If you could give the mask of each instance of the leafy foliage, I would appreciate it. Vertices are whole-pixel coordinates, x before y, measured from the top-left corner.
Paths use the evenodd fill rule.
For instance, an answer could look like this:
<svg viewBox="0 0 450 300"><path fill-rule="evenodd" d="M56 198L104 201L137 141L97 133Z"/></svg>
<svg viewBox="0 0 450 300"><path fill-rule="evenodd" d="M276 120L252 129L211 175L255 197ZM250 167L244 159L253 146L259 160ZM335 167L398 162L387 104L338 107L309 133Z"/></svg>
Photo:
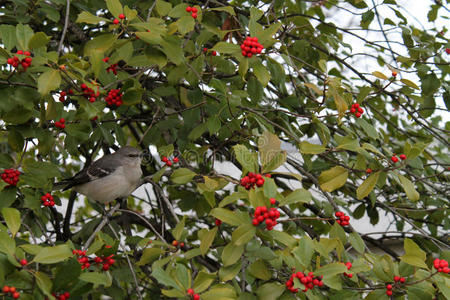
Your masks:
<svg viewBox="0 0 450 300"><path fill-rule="evenodd" d="M0 168L20 170L19 177L0 184L0 286L14 286L20 293L20 299L56 299L52 293L70 292L70 299L101 299L104 294L114 299L194 298L191 289L203 299L386 299L386 284L391 282L396 299L450 299L449 275L433 269L433 257L450 260L447 231L450 227L448 206L449 134L448 110L450 102L448 33L438 28L423 30L402 14L402 6L393 0L375 6L369 1L241 1L128 0L34 1L2 1L1 5L0 46L0 147ZM54 190L54 183L80 170L80 160L88 163L127 144L147 151L143 167L146 182L96 234L104 212L101 206L70 191ZM277 206L282 215L272 231L251 222L256 208ZM306 289L300 279L291 276L296 271L322 276L323 286ZM265 182L247 190L239 181L249 172L260 174ZM435 1L428 14L429 21L445 19L443 1ZM107 107L105 99L112 89L121 89L123 103ZM261 55L245 48L246 37L256 38L263 48ZM99 261L87 266L76 255L83 248L87 261L113 259L105 269ZM334 215L343 210L350 218L350 226L339 226ZM53 194L56 206L43 207L40 196ZM31 66L12 65L15 55L21 61L30 56ZM352 20L351 29L340 25L334 17ZM294 295L284 284L293 278ZM405 276L406 283L394 282L394 276ZM381 42L366 39L367 34L375 34ZM54 125L61 118L65 120L65 129ZM185 10L188 6L197 10L195 16ZM358 102L361 111L351 111ZM343 264L352 261L351 269Z"/></svg>

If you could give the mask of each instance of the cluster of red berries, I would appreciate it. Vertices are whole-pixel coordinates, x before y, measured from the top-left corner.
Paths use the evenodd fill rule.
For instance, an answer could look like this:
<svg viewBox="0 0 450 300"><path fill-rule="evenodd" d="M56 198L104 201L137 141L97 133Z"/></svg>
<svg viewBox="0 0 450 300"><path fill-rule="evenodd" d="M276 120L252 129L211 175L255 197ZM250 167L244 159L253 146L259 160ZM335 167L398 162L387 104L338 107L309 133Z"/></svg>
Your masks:
<svg viewBox="0 0 450 300"><path fill-rule="evenodd" d="M397 163L399 160L395 154L391 157L391 161L394 163ZM399 156L401 160L406 160L406 158L407 158L405 154L402 154L400 155Z"/></svg>
<svg viewBox="0 0 450 300"><path fill-rule="evenodd" d="M66 100L66 96L69 95L73 95L74 93L72 89L67 90L69 91L62 91L58 94L60 94L59 99L60 102L65 102Z"/></svg>
<svg viewBox="0 0 450 300"><path fill-rule="evenodd" d="M392 296L393 292L393 286L391 284L387 284L386 287L386 295L391 296Z"/></svg>
<svg viewBox="0 0 450 300"><path fill-rule="evenodd" d="M187 290L187 294L190 295L191 299L196 300L200 300L200 296L197 294L195 294L194 290L190 288Z"/></svg>
<svg viewBox="0 0 450 300"><path fill-rule="evenodd" d="M249 58L256 54L260 54L261 52L264 48L259 42L258 44L258 39L257 37L253 37L247 36L244 42L241 46L242 54L245 57L249 57Z"/></svg>
<svg viewBox="0 0 450 300"><path fill-rule="evenodd" d="M120 89L111 89L108 93L107 97L105 99L106 102L108 107L112 108L116 108L119 107L123 104L122 97L123 95Z"/></svg>
<svg viewBox="0 0 450 300"><path fill-rule="evenodd" d="M256 186L261 187L264 185L265 180L261 174L256 174L252 172L250 172L240 180L240 185L244 187L248 190L255 187L254 186L256 183ZM271 178L270 177L272 176L269 174L266 174L263 176Z"/></svg>
<svg viewBox="0 0 450 300"><path fill-rule="evenodd" d="M188 6L186 9L186 12L190 12L191 13L191 17L195 19L197 18L197 14L198 10L196 7L192 7Z"/></svg>
<svg viewBox="0 0 450 300"><path fill-rule="evenodd" d="M91 103L95 102L96 98L100 95L100 92L98 90L96 94L93 89L90 88L84 83L80 85L80 86L83 91L83 96L87 98Z"/></svg>
<svg viewBox="0 0 450 300"><path fill-rule="evenodd" d="M8 64L16 68L18 68L20 64L23 68L25 72L29 66L31 66L32 61L31 54L29 51L25 51L19 50L17 52L18 55L23 55L27 56L25 57L21 60L16 56L7 59L7 64Z"/></svg>
<svg viewBox="0 0 450 300"><path fill-rule="evenodd" d="M305 288L301 291L305 292L309 289L313 289L315 285L316 286L322 287L324 285L323 284L322 280L323 276L314 276L313 272L309 272L308 275L307 275L302 272L297 272L292 274L290 278L286 283L286 285L287 289L293 293L297 293L298 289L294 287L294 279L297 278L303 284Z"/></svg>
<svg viewBox="0 0 450 300"><path fill-rule="evenodd" d="M5 169L3 173L1 175L2 180L10 185L15 186L16 186L18 181L19 181L20 171L19 171L15 169Z"/></svg>
<svg viewBox="0 0 450 300"><path fill-rule="evenodd" d="M62 129L66 128L65 127L65 120L64 118L60 118L60 119L61 120L57 121L54 122L55 126L56 127Z"/></svg>
<svg viewBox="0 0 450 300"><path fill-rule="evenodd" d="M353 274L352 273L348 273L344 272L343 275L349 278L352 278L353 276ZM352 266L352 263L350 262L346 262L345 265L346 266L349 271Z"/></svg>
<svg viewBox="0 0 450 300"><path fill-rule="evenodd" d="M65 293L61 293L55 294L57 293L52 293L53 296L58 300L66 300L70 298L70 293L68 292L63 292ZM47 297L46 299L48 299Z"/></svg>
<svg viewBox="0 0 450 300"><path fill-rule="evenodd" d="M171 162L166 156L163 156L162 158L162 162L164 162L166 166L171 167L173 163L174 164L179 162L179 158L178 157L174 157Z"/></svg>
<svg viewBox="0 0 450 300"><path fill-rule="evenodd" d="M278 225L276 220L280 217L280 213L277 208L272 207L269 211L266 206L257 206L254 213L254 219L253 217L252 223L254 226L258 226L259 224L264 223L266 224L266 229L268 230L272 230L274 226Z"/></svg>
<svg viewBox="0 0 450 300"><path fill-rule="evenodd" d="M354 117L360 118L363 113L364 113L364 109L360 107L359 103L356 103L352 104L352 105L350 109L350 113L354 114L356 116Z"/></svg>
<svg viewBox="0 0 450 300"><path fill-rule="evenodd" d="M55 204L53 196L49 193L44 194L46 195L41 196L41 200L43 205L47 207L49 206L53 207Z"/></svg>
<svg viewBox="0 0 450 300"><path fill-rule="evenodd" d="M110 65L106 70L109 74L109 72L113 72L114 75L117 75L117 71L118 63L117 63Z"/></svg>
<svg viewBox="0 0 450 300"><path fill-rule="evenodd" d="M97 265L102 264L102 270L107 271L115 262L116 261L112 258L115 254L112 254L108 256L102 256L100 257L98 256L92 259L86 256L86 251L78 250L73 250L72 252L73 254L78 256L78 261L81 265L81 269L88 269L91 265L91 263L96 263Z"/></svg>
<svg viewBox="0 0 450 300"><path fill-rule="evenodd" d="M217 52L216 51L212 51L211 54L212 56L216 56L217 54ZM208 52L208 48L204 47L203 50L204 53L207 53Z"/></svg>
<svg viewBox="0 0 450 300"><path fill-rule="evenodd" d="M2 292L6 294L10 293L11 295L11 297L15 298L13 299L18 299L20 297L20 293L16 291L16 288L12 286L10 287L6 285L4 287L3 285Z"/></svg>
<svg viewBox="0 0 450 300"><path fill-rule="evenodd" d="M220 226L222 223L223 222L219 219L215 219L215 224L216 226Z"/></svg>
<svg viewBox="0 0 450 300"><path fill-rule="evenodd" d="M173 240L172 242L172 246L182 248L185 246L184 242L178 242L177 240Z"/></svg>
<svg viewBox="0 0 450 300"><path fill-rule="evenodd" d="M117 23L118 25L120 21L116 18L113 20L113 24L117 25ZM123 20L125 19L125 15L123 14L119 14L119 19Z"/></svg>
<svg viewBox="0 0 450 300"><path fill-rule="evenodd" d="M386 295L391 296L392 296L393 292L393 285L391 284L387 284L386 287ZM402 284L406 282L406 279L403 277L398 276L394 276L394 282Z"/></svg>
<svg viewBox="0 0 450 300"><path fill-rule="evenodd" d="M346 215L345 214L344 212L340 211L339 211L335 213L336 219L337 217L336 221L339 225L344 226L348 226L349 224L350 217Z"/></svg>
<svg viewBox="0 0 450 300"><path fill-rule="evenodd" d="M443 259L440 259L436 258L433 263L434 267L437 271L438 272L440 272L448 274L450 271L449 265L447 261Z"/></svg>

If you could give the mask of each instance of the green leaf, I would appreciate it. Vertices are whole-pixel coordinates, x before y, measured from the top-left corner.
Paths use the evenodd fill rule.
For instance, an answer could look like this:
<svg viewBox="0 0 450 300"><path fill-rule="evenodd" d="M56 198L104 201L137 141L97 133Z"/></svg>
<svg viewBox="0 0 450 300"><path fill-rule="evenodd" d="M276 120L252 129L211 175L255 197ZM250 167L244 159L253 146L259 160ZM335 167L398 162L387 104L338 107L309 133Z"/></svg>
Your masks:
<svg viewBox="0 0 450 300"><path fill-rule="evenodd" d="M221 54L227 54L240 53L241 51L240 46L232 43L224 42L221 41L221 42L216 43L212 49L211 50L219 52Z"/></svg>
<svg viewBox="0 0 450 300"><path fill-rule="evenodd" d="M258 140L258 147L260 159L263 166L270 162L276 155L278 153L281 151L281 142L279 138L274 134L268 131L264 131L264 133L262 134Z"/></svg>
<svg viewBox="0 0 450 300"><path fill-rule="evenodd" d="M279 231L273 230L269 233L273 236L274 239L290 248L294 247L297 243L297 240L289 234L283 231Z"/></svg>
<svg viewBox="0 0 450 300"><path fill-rule="evenodd" d="M360 200L368 196L375 186L378 180L380 173L381 172L377 172L373 173L367 178L364 181L357 189L356 194L357 192L357 199Z"/></svg>
<svg viewBox="0 0 450 300"><path fill-rule="evenodd" d="M61 83L61 78L60 71L55 69L49 69L39 76L38 81L38 91L41 95L45 95L49 94L52 90L58 90Z"/></svg>
<svg viewBox="0 0 450 300"><path fill-rule="evenodd" d="M18 24L16 27L16 36L18 45L20 50L27 50L29 39L33 36L34 32L33 31L29 25Z"/></svg>
<svg viewBox="0 0 450 300"><path fill-rule="evenodd" d="M161 45L163 49L164 54L166 55L168 59L177 65L180 65L185 60L184 58L184 54L180 40L172 36L173 37L167 37L160 42Z"/></svg>
<svg viewBox="0 0 450 300"><path fill-rule="evenodd" d="M89 272L87 273L82 273L79 278L80 280L98 285L103 285L108 288L111 284L111 280L107 275L106 273L94 272Z"/></svg>
<svg viewBox="0 0 450 300"><path fill-rule="evenodd" d="M304 189L297 189L293 191L287 196L282 200L280 202L280 206L285 205L287 205L297 203L307 203L311 201L312 200L311 195L311 194L308 190Z"/></svg>
<svg viewBox="0 0 450 300"><path fill-rule="evenodd" d="M347 268L344 264L340 263L330 263L330 264L323 266L313 272L317 276L323 275L325 277L330 277L334 275L343 273L349 270Z"/></svg>
<svg viewBox="0 0 450 300"><path fill-rule="evenodd" d="M258 295L258 299L261 300L269 300L278 299L282 295L285 290L285 286L278 283L270 282L272 283L267 283L262 285L257 289L256 294Z"/></svg>
<svg viewBox="0 0 450 300"><path fill-rule="evenodd" d="M423 268L428 269L428 267L425 262L426 258L426 252L421 249L415 242L408 238L405 238L404 243L404 247L405 253L404 255L400 257L401 261L402 261L410 265L411 265Z"/></svg>
<svg viewBox="0 0 450 300"><path fill-rule="evenodd" d="M220 220L230 225L234 226L238 226L242 224L243 223L241 219L233 212L227 209L223 208L214 208L209 214Z"/></svg>
<svg viewBox="0 0 450 300"><path fill-rule="evenodd" d="M362 254L364 253L365 248L365 244L363 240L357 232L351 232L348 236L350 242L354 249L358 252Z"/></svg>
<svg viewBox="0 0 450 300"><path fill-rule="evenodd" d="M200 271L194 281L193 288L195 292L196 293L200 293L204 291L209 288L210 285L216 280L217 276L215 274L204 272L206 271Z"/></svg>
<svg viewBox="0 0 450 300"><path fill-rule="evenodd" d="M221 267L219 271L219 277L222 282L225 282L231 280L236 277L239 272L240 272L242 264L240 263L236 263L236 264L226 267Z"/></svg>
<svg viewBox="0 0 450 300"><path fill-rule="evenodd" d="M128 89L125 93L122 98L124 105L128 105L130 106L135 105L141 102L142 94L142 90L132 89Z"/></svg>
<svg viewBox="0 0 450 300"><path fill-rule="evenodd" d="M140 266L148 264L152 262L158 258L158 257L166 251L162 250L164 249L151 247L151 248L145 248L140 259L136 264L136 265Z"/></svg>
<svg viewBox="0 0 450 300"><path fill-rule="evenodd" d="M25 244L18 246L25 251L25 252L30 254L35 255L41 251L43 247L38 245L32 244Z"/></svg>
<svg viewBox="0 0 450 300"><path fill-rule="evenodd" d="M44 294L50 297L52 297L51 293L52 287L52 283L51 279L44 273L39 271L33 274L36 280L36 282L38 286Z"/></svg>
<svg viewBox="0 0 450 300"><path fill-rule="evenodd" d="M6 228L7 227L2 227L6 230L2 230L0 227L0 252L11 255L14 255L16 247L15 240L11 238L9 234L7 233Z"/></svg>
<svg viewBox="0 0 450 300"><path fill-rule="evenodd" d="M172 231L173 237L174 235L175 240L179 240L181 238L183 231L185 228L185 217L183 217L183 218L176 226Z"/></svg>
<svg viewBox="0 0 450 300"><path fill-rule="evenodd" d="M52 247L46 247L44 248L34 257L33 262L35 262L43 264L51 264L63 261L72 256L73 255L68 245L64 244L60 245L59 245Z"/></svg>
<svg viewBox="0 0 450 300"><path fill-rule="evenodd" d="M326 171L323 171L319 177L319 183L322 190L329 192L331 192L341 187L346 183L348 176L348 171L344 168L340 166L336 166Z"/></svg>
<svg viewBox="0 0 450 300"><path fill-rule="evenodd" d="M17 209L13 208L8 208L6 207L2 209L2 214L5 221L7 225L13 236L13 237L16 235L20 228L21 224L21 217L20 213Z"/></svg>
<svg viewBox="0 0 450 300"><path fill-rule="evenodd" d="M420 194L416 191L413 183L407 178L399 174L398 173L398 177L405 192L409 200L415 202L419 200L420 198Z"/></svg>
<svg viewBox="0 0 450 300"><path fill-rule="evenodd" d="M326 147L322 145L313 144L306 141L304 141L300 143L300 152L303 154L319 154L325 151L326 149Z"/></svg>
<svg viewBox="0 0 450 300"><path fill-rule="evenodd" d="M224 248L221 256L224 267L225 266L233 265L235 263L240 259L244 251L244 245L237 246L232 243L228 243Z"/></svg>
<svg viewBox="0 0 450 300"><path fill-rule="evenodd" d="M157 45L162 41L162 37L160 32L154 31L150 31L148 32L135 32L136 36L140 38L139 39L149 44Z"/></svg>
<svg viewBox="0 0 450 300"><path fill-rule="evenodd" d="M13 129L11 129L8 134L8 144L13 150L17 152L21 152L23 148L24 144L24 138L21 133L17 130Z"/></svg>
<svg viewBox="0 0 450 300"><path fill-rule="evenodd" d="M218 228L219 227L214 227L213 229L209 230L204 234L203 235L200 242L200 249L203 256L207 253L216 235Z"/></svg>
<svg viewBox="0 0 450 300"><path fill-rule="evenodd" d="M311 259L314 253L314 244L312 240L307 236L304 236L299 242L299 246L293 249L292 252L296 259L300 261L305 267L308 267L311 263Z"/></svg>
<svg viewBox="0 0 450 300"><path fill-rule="evenodd" d="M269 82L271 77L269 72L266 67L262 64L260 60L255 60L251 65L254 74L262 85L262 86L266 87Z"/></svg>
<svg viewBox="0 0 450 300"><path fill-rule="evenodd" d="M377 139L379 138L378 131L370 124L365 120L361 118L360 118L356 120L356 123L363 128L364 132L368 135L367 136L373 139Z"/></svg>
<svg viewBox="0 0 450 300"><path fill-rule="evenodd" d="M119 14L122 14L123 12L123 8L119 0L106 0L106 4L109 11L115 18L118 18Z"/></svg>
<svg viewBox="0 0 450 300"><path fill-rule="evenodd" d="M179 168L174 171L170 177L173 182L177 184L185 184L191 181L196 174L192 171L186 168Z"/></svg>
<svg viewBox="0 0 450 300"><path fill-rule="evenodd" d="M251 224L242 224L237 229L236 228L232 234L232 242L237 246L243 245L250 241L254 236L256 232L255 226Z"/></svg>
<svg viewBox="0 0 450 300"><path fill-rule="evenodd" d="M376 77L381 79L386 80L389 78L382 73L378 71L374 71L373 73L372 71L372 75L374 75Z"/></svg>
<svg viewBox="0 0 450 300"><path fill-rule="evenodd" d="M211 8L207 10L214 11L224 11L233 16L235 16L236 15L234 10L232 6L220 6L222 7Z"/></svg>
<svg viewBox="0 0 450 300"><path fill-rule="evenodd" d="M49 41L50 41L50 37L48 36L43 32L37 32L32 36L28 42L28 47L30 50L40 48L46 46Z"/></svg>
<svg viewBox="0 0 450 300"><path fill-rule="evenodd" d="M233 148L234 154L236 158L238 161L242 166L246 170L250 172L256 172L257 170L257 158L255 153L249 151L245 146L241 145L234 145Z"/></svg>
<svg viewBox="0 0 450 300"><path fill-rule="evenodd" d="M249 266L248 271L253 277L264 280L268 280L272 277L272 273L271 273L262 259L258 259Z"/></svg>
<svg viewBox="0 0 450 300"><path fill-rule="evenodd" d="M195 21L191 16L187 15L182 17L176 22L176 23L179 32L183 35L184 35L194 30L195 25Z"/></svg>
<svg viewBox="0 0 450 300"><path fill-rule="evenodd" d="M80 13L77 18L76 23L99 24L98 23L102 22L106 22L107 23L111 21L108 19L96 16L86 11L84 11Z"/></svg>
<svg viewBox="0 0 450 300"><path fill-rule="evenodd" d="M170 12L172 8L172 4L168 2L160 0L156 0L156 10L160 16L165 16Z"/></svg>
<svg viewBox="0 0 450 300"><path fill-rule="evenodd" d="M418 84L416 84L410 80L404 78L403 77L400 81L406 85L415 89L420 90L420 88L416 85Z"/></svg>
<svg viewBox="0 0 450 300"><path fill-rule="evenodd" d="M152 273L151 275L158 280L158 282L164 285L172 287L177 289L181 289L180 288L177 284L167 272L162 269L158 267L157 267L155 268L154 268Z"/></svg>

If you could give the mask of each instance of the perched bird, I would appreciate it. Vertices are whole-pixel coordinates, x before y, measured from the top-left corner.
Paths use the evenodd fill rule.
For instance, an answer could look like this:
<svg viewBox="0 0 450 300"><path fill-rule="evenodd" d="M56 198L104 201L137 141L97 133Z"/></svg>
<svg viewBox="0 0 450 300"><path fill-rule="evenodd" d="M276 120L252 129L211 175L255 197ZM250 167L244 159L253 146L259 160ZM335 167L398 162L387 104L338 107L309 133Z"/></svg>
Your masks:
<svg viewBox="0 0 450 300"><path fill-rule="evenodd" d="M111 154L106 155L95 161L88 167L84 169L71 178L62 181L55 184L55 188L61 188L65 190L72 188L76 191L84 195L89 199L105 204L112 202L117 198L126 198L139 186L142 174L141 166L142 158L142 151L130 146L126 146Z"/></svg>

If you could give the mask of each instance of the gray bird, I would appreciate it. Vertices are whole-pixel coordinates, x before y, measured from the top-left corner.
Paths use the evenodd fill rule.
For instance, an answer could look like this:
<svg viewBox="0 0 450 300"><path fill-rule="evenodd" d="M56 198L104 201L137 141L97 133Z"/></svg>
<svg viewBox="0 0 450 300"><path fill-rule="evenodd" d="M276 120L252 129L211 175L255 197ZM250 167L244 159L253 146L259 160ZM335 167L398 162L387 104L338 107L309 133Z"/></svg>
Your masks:
<svg viewBox="0 0 450 300"><path fill-rule="evenodd" d="M78 173L71 178L62 181L55 184L55 188L62 188L66 190L73 187L75 191L84 195L89 199L105 204L112 202L117 198L126 198L138 187L141 181L142 172L141 168L142 156L142 152L135 148L130 146L124 146L114 153L106 155L95 161L88 167Z"/></svg>

